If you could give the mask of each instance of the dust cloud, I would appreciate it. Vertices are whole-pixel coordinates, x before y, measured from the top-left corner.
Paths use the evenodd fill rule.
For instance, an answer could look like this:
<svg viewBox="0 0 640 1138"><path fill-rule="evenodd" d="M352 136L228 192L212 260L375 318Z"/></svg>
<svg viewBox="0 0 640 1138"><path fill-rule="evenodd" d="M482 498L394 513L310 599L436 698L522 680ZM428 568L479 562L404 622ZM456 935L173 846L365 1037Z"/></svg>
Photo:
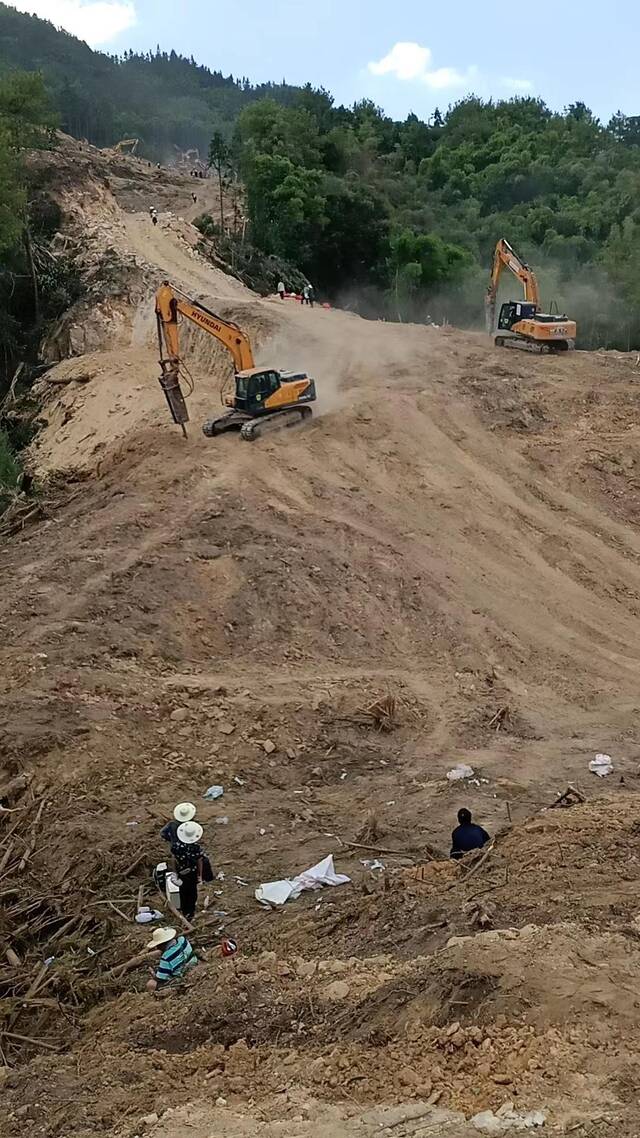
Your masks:
<svg viewBox="0 0 640 1138"><path fill-rule="evenodd" d="M304 371L316 381L318 399L314 409L314 417L334 412L344 406L347 401L346 385L348 378L351 356L348 343L331 326L330 315L318 308L289 310L288 314L295 318L261 346L257 353L258 363L265 366L269 364L282 371Z"/></svg>

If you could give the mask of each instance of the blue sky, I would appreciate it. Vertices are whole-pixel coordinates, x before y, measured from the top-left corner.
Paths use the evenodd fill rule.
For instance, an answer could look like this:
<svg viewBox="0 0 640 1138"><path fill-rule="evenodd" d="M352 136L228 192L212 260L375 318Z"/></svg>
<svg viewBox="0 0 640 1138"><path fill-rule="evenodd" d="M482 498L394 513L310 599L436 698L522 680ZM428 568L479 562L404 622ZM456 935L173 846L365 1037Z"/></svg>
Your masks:
<svg viewBox="0 0 640 1138"><path fill-rule="evenodd" d="M540 96L556 109L580 99L606 120L619 107L629 114L640 113L637 54L640 31L639 0L611 0L604 6L594 0L558 0L551 4L517 4L494 0L450 0L449 4L427 0L313 0L157 0L8 0L19 9L35 12L107 51L171 47L227 74L244 75L255 81L284 78L293 83L309 82L329 88L339 102L349 103L366 95L398 118L412 110L423 117L470 92L497 97L530 93Z"/></svg>

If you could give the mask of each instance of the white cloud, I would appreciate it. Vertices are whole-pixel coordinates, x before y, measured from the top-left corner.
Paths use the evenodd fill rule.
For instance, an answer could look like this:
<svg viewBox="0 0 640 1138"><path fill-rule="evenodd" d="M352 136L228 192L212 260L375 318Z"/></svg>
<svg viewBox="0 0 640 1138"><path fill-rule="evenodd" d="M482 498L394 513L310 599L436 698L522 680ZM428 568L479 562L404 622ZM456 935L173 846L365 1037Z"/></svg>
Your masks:
<svg viewBox="0 0 640 1138"><path fill-rule="evenodd" d="M441 90L464 86L471 82L477 74L476 68L470 68L465 74L451 67L432 68L432 53L429 48L414 42L397 42L385 57L378 61L373 61L368 64L368 69L371 74L378 76L391 75L400 80L419 82L434 90Z"/></svg>
<svg viewBox="0 0 640 1138"><path fill-rule="evenodd" d="M114 39L120 33L135 25L137 18L134 0L19 0L15 2L9 1L11 6L50 21L57 27L61 27L93 46L104 44Z"/></svg>
<svg viewBox="0 0 640 1138"><path fill-rule="evenodd" d="M505 88L520 93L529 93L534 89L534 85L531 80L521 78L503 77L501 80L501 85Z"/></svg>

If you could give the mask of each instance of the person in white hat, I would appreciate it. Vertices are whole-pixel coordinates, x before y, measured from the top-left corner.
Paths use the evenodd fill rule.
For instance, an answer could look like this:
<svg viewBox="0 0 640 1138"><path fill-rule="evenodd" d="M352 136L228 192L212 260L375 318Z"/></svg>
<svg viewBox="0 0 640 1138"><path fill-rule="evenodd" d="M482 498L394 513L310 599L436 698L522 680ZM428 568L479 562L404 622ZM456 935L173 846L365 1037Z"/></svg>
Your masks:
<svg viewBox="0 0 640 1138"><path fill-rule="evenodd" d="M195 818L196 812L196 806L189 802L182 802L175 807L173 818L163 828L160 833L160 837L171 844L176 840L178 827L183 823L191 821Z"/></svg>
<svg viewBox="0 0 640 1138"><path fill-rule="evenodd" d="M189 820L178 826L175 840L172 844L171 851L174 858L176 871L181 881L180 892L180 908L185 918L189 921L194 917L197 901L197 887L203 880L205 854L199 843L203 835L203 829L195 820Z"/></svg>
<svg viewBox="0 0 640 1138"><path fill-rule="evenodd" d="M180 978L192 967L197 963L197 956L190 943L184 935L178 935L175 929L171 927L164 927L155 929L151 941L147 944L147 949L162 949L157 969L150 969L151 977L147 984L147 991L153 992L175 980Z"/></svg>

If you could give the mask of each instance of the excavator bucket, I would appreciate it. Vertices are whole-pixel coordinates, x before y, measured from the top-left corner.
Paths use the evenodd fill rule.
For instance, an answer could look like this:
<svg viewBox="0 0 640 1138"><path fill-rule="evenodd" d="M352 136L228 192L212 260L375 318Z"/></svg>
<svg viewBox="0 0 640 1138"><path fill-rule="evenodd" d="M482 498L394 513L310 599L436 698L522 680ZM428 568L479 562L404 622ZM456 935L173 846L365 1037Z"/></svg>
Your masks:
<svg viewBox="0 0 640 1138"><path fill-rule="evenodd" d="M185 399L180 386L179 380L175 372L167 371L159 377L159 382L163 390L173 419L176 424L181 426L183 435L187 438L187 433L185 425L190 420Z"/></svg>

